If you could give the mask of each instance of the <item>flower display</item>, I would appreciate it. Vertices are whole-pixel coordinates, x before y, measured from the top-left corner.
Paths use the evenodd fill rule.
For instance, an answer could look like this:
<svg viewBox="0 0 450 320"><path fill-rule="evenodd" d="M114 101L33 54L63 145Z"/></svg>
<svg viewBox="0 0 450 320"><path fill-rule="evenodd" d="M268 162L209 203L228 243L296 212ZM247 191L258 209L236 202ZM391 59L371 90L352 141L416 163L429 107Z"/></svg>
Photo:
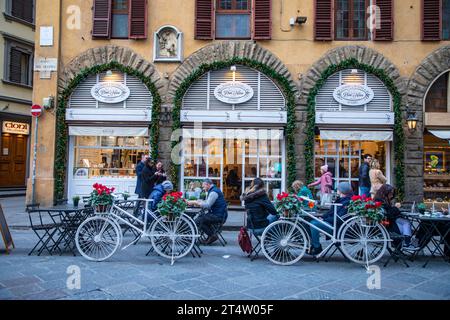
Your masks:
<svg viewBox="0 0 450 320"><path fill-rule="evenodd" d="M278 212L283 215L286 216L291 216L301 212L301 210L303 199L293 194L285 193L287 192L283 192L279 194L278 194L275 202L275 206Z"/></svg>
<svg viewBox="0 0 450 320"><path fill-rule="evenodd" d="M183 197L183 192L172 192L164 195L161 202L157 206L159 211L161 215L166 216L178 216L182 214L186 209L187 205L187 201Z"/></svg>
<svg viewBox="0 0 450 320"><path fill-rule="evenodd" d="M98 212L104 212L107 210L107 206L108 206L112 205L113 201L113 193L115 189L114 187L110 188L101 184L97 183L96 182L93 186L93 191L91 192L89 201L90 205L94 206Z"/></svg>
<svg viewBox="0 0 450 320"><path fill-rule="evenodd" d="M375 201L370 197L356 195L352 197L348 210L349 214L354 214L363 217L365 217L376 222L381 222L384 217L384 210L381 202Z"/></svg>

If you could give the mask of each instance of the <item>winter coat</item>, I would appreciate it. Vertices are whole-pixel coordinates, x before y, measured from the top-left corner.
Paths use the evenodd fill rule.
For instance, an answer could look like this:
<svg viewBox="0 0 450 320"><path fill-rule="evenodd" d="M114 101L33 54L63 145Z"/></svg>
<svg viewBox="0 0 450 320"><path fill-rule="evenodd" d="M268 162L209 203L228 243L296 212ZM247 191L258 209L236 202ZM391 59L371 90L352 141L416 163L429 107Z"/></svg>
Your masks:
<svg viewBox="0 0 450 320"><path fill-rule="evenodd" d="M370 178L369 174L370 168L368 164L364 162L360 167L359 170L359 187L365 187L370 188L371 186Z"/></svg>
<svg viewBox="0 0 450 320"><path fill-rule="evenodd" d="M144 166L144 168L141 174L142 183L141 188L141 197L144 198L148 198L150 195L154 187L157 177L155 174L155 171L154 167Z"/></svg>
<svg viewBox="0 0 450 320"><path fill-rule="evenodd" d="M159 184L155 185L151 194L149 197L149 199L153 200L150 205L151 211L156 211L157 207L157 206L161 201L165 193L165 191L162 185L163 184Z"/></svg>
<svg viewBox="0 0 450 320"><path fill-rule="evenodd" d="M247 224L248 228L253 229L260 229L264 228L268 226L269 222L267 218L269 214L277 215L278 213L273 205L270 201L266 192L263 188L257 191L252 193L248 193L243 196L243 199L245 203L245 208L247 212Z"/></svg>
<svg viewBox="0 0 450 320"><path fill-rule="evenodd" d="M377 169L372 169L369 171L369 175L371 184L371 189L370 191L373 197L381 187L382 185L386 183L387 179L386 178L383 174L381 170Z"/></svg>
<svg viewBox="0 0 450 320"><path fill-rule="evenodd" d="M341 217L347 214L348 212L348 207L352 198L353 194L351 194L344 197L338 198L335 202L335 203L340 204L342 204L342 206L338 206L337 209L337 217ZM323 220L331 225L334 225L334 206L331 206L331 207L327 213L322 216ZM342 220L338 219L336 220L339 226L342 222Z"/></svg>
<svg viewBox="0 0 450 320"><path fill-rule="evenodd" d="M328 194L332 193L332 185L333 183L332 178L332 174L331 172L327 172L323 174L322 175L316 182L315 182L308 185L308 187L310 187L320 185L320 190L322 194Z"/></svg>
<svg viewBox="0 0 450 320"><path fill-rule="evenodd" d="M139 162L136 166L135 170L137 178L137 181L135 190L135 194L136 194L140 197L141 197L142 183L142 176L141 178L142 172L145 166L144 162L140 161Z"/></svg>

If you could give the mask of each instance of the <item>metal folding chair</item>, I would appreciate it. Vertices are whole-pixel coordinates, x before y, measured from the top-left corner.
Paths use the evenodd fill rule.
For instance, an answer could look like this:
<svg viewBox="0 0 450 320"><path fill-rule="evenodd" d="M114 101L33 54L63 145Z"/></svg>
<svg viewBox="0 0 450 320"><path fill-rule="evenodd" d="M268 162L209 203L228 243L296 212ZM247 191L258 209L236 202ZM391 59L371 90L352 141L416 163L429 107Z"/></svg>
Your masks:
<svg viewBox="0 0 450 320"><path fill-rule="evenodd" d="M389 256L387 260L384 265L385 268L389 263L392 259L395 262L401 261L406 267L410 267L409 266L406 260L410 259L410 257L404 253L402 249L403 245L403 241L405 240L405 236L393 232L389 232L390 237L392 241L390 245L388 245L387 249L389 253Z"/></svg>
<svg viewBox="0 0 450 320"><path fill-rule="evenodd" d="M31 228L38 238L38 241L28 255L34 254L35 250L39 256L45 249L51 256L55 250L58 250L61 254L61 250L58 245L58 240L61 232L61 228L63 225L61 221L62 220L60 212L51 211L47 210L36 210L31 210L28 212L30 224Z"/></svg>

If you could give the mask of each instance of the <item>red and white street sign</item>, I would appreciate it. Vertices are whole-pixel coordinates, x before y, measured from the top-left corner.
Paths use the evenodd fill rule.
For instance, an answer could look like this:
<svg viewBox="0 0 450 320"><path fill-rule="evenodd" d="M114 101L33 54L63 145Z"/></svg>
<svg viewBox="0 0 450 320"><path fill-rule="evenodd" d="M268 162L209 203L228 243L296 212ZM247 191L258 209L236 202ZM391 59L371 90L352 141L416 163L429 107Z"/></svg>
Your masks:
<svg viewBox="0 0 450 320"><path fill-rule="evenodd" d="M41 115L42 111L42 107L39 105L33 105L31 108L31 113L33 117L39 117Z"/></svg>

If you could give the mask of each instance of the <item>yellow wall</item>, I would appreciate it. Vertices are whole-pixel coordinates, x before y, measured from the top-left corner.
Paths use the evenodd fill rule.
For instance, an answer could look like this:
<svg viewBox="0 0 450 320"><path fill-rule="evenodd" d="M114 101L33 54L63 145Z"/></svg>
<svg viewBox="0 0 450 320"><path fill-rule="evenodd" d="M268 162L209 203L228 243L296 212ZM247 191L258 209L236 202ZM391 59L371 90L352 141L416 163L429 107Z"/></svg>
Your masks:
<svg viewBox="0 0 450 320"><path fill-rule="evenodd" d="M2 13L5 11L6 0L0 0L0 31L6 33L13 35L31 42L34 42L34 30L30 27L14 21L7 21ZM32 89L24 88L17 86L5 84L0 81L0 96L7 96L27 100L31 100L32 94ZM0 79L4 79L4 38L0 34ZM5 112L23 113L23 107L15 108L16 104L10 103L9 107ZM0 102L0 110L9 103ZM29 112L25 114L29 115Z"/></svg>

